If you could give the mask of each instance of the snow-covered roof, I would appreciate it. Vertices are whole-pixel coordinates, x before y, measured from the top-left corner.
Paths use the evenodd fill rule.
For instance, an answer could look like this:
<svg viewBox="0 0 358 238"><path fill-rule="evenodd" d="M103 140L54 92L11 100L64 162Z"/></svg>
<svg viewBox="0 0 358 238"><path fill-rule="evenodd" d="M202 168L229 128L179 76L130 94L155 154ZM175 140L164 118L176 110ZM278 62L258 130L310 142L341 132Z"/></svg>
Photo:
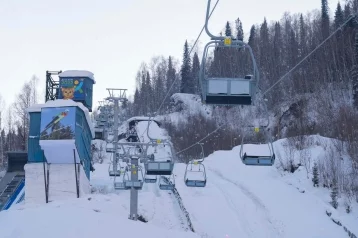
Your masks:
<svg viewBox="0 0 358 238"><path fill-rule="evenodd" d="M66 70L59 74L59 77L86 77L92 79L95 85L96 82L94 78L94 74L92 72L84 70Z"/></svg>
<svg viewBox="0 0 358 238"><path fill-rule="evenodd" d="M160 122L157 118L153 117L155 118L146 117L142 117L138 116L137 117L133 117L127 120L127 122L136 121L145 121L154 120L152 121Z"/></svg>
<svg viewBox="0 0 358 238"><path fill-rule="evenodd" d="M26 109L28 113L37 112L41 112L42 107L46 104L35 104Z"/></svg>
<svg viewBox="0 0 358 238"><path fill-rule="evenodd" d="M32 106L27 109L27 112L41 112L42 107L43 108L60 107L64 107L75 106L80 108L84 113L89 127L91 131L91 132L93 139L95 135L94 130L89 113L88 109L84 106L83 105L82 103L76 102L70 99L64 100L66 99L58 99L54 101L50 100L48 101L44 104L36 104Z"/></svg>

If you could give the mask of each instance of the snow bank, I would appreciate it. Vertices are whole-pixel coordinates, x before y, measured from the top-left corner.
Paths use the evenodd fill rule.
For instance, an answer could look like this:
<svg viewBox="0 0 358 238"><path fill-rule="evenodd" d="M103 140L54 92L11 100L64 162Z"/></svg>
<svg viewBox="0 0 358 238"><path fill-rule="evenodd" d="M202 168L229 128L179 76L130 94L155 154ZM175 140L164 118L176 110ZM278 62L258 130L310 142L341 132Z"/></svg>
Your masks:
<svg viewBox="0 0 358 238"><path fill-rule="evenodd" d="M347 214L344 209L343 201L337 210L331 208L329 195L330 190L322 188L316 188L312 186L311 178L307 178L305 168L301 167L293 173L284 173L276 168L277 164L272 167L263 167L245 166L239 157L240 145L229 151L217 151L207 157L204 162L207 174L207 186L203 188L187 188L182 179L177 178L184 178L185 164L176 164L174 170L176 177L176 187L191 218L195 231L203 237L257 237L288 237L292 238L309 237L324 237L328 238L347 237L347 232L343 229L345 227L356 235L358 231L357 205L353 203L353 213ZM308 147L312 162L323 158L331 139L315 136L311 136L312 145ZM274 142L275 153L281 156L283 160L293 159L298 162L300 158L299 152L289 156L286 146L288 140L284 139ZM253 147L244 145L255 154L266 154L268 145L260 145ZM342 226L336 225L326 213L327 210L332 211L332 216L337 221L341 222Z"/></svg>
<svg viewBox="0 0 358 238"><path fill-rule="evenodd" d="M155 123L154 122L150 123L149 127L149 131L147 131L148 125L148 121L144 121L142 122L138 122L137 126L136 127L136 131L139 138L142 142L149 142L150 140L147 135L148 132L150 136L150 137L154 139L162 139L160 140L168 139L167 135L165 130L161 128Z"/></svg>
<svg viewBox="0 0 358 238"><path fill-rule="evenodd" d="M47 162L51 164L53 163L56 164L74 164L74 156L73 151L75 148L76 158L76 163L80 163L80 158L75 144L75 140L40 140L39 144L44 151Z"/></svg>
<svg viewBox="0 0 358 238"><path fill-rule="evenodd" d="M171 103L173 108L171 109L175 112L165 115L159 115L155 118L162 121L168 121L176 125L181 121L186 120L189 115L201 114L205 117L212 117L212 106L208 105L203 105L201 99L199 95L180 93L176 93L171 96Z"/></svg>
<svg viewBox="0 0 358 238"><path fill-rule="evenodd" d="M66 203L60 202L56 202L50 203L45 206L35 206L17 205L11 210L0 213L0 222L1 237L22 238L34 237L39 238L77 238L82 237L91 238L121 236L121 237L142 238L146 237L167 238L199 238L199 236L189 232L183 232L165 229L165 227L157 227L137 221L132 221L126 218L127 214L123 206L119 205L121 200L120 196L114 195L91 195L91 197L70 200ZM39 228L39 224L42 224L42 228Z"/></svg>
<svg viewBox="0 0 358 238"><path fill-rule="evenodd" d="M272 155L272 150L271 152L270 148L268 144L245 144L244 143L242 152L243 154L246 153L247 155L256 156L268 156Z"/></svg>
<svg viewBox="0 0 358 238"><path fill-rule="evenodd" d="M66 199L77 196L74 164L50 164L52 165L47 165L49 169L49 201L54 201ZM30 164L26 164L24 168L25 170L25 204L41 203L45 203L45 189L43 165L42 163L32 163ZM80 167L79 178L80 197L84 196L90 193L90 187L89 182L81 165Z"/></svg>

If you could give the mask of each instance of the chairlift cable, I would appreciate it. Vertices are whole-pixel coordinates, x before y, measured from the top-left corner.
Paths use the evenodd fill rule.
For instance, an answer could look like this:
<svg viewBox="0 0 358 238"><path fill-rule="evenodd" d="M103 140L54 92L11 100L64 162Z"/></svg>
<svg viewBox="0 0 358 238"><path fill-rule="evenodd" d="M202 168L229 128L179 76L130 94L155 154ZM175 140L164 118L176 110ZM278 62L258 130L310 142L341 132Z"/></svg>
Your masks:
<svg viewBox="0 0 358 238"><path fill-rule="evenodd" d="M178 78L179 77L176 77L170 87L161 103L156 112L155 115L158 115L160 110L161 109L170 93ZM202 33L205 28L205 23L201 30L192 47L189 53L189 55L191 54L197 43ZM216 3L210 13L209 18L209 20L211 16L214 11L220 0L217 0ZM148 129L145 129L142 135L142 137L147 130ZM151 119L149 122L149 126L152 121Z"/></svg>
<svg viewBox="0 0 358 238"><path fill-rule="evenodd" d="M339 27L332 33L314 49L290 70L277 81L268 89L264 92L262 93L262 97L265 95L280 82L283 80L291 73L300 65L306 60L325 43L340 30L351 21L355 17L357 17L357 15L352 15ZM178 152L177 155L195 146L195 144L200 142L208 137L216 131L222 128L225 124L220 126L212 132L210 133L205 137L197 142L196 142L190 146ZM267 106L265 102L264 101L265 109L266 110L267 110ZM265 99L263 98L262 98L263 100Z"/></svg>
<svg viewBox="0 0 358 238"><path fill-rule="evenodd" d="M209 137L213 134L220 129L226 125L224 124L220 126L213 131L211 132L206 136L201 139L190 146L176 153L176 155L177 155L193 147L197 144Z"/></svg>
<svg viewBox="0 0 358 238"><path fill-rule="evenodd" d="M332 37L339 31L355 17L356 17L356 15L352 15L341 25L332 33L324 40L314 49L307 55L298 63L284 75L277 81L268 89L262 94L263 96L268 92L280 82L283 80L290 74L299 66L305 61L323 45Z"/></svg>

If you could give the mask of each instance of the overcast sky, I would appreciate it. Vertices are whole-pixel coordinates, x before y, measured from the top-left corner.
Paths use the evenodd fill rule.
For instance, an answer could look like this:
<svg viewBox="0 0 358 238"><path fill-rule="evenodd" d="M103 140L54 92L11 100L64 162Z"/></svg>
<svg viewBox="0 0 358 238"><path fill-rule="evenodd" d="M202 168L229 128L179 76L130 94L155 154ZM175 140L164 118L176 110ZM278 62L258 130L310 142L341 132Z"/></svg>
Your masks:
<svg viewBox="0 0 358 238"><path fill-rule="evenodd" d="M107 96L106 87L128 88L131 95L135 87L135 75L142 61L148 62L155 55L173 56L181 59L183 46L186 39L190 41L195 39L204 23L207 0L63 0L59 1L47 0L0 0L0 93L6 101L7 105L14 101L16 95L20 90L24 82L28 80L34 75L40 78L41 93L45 88L45 70L58 70L81 69L92 71L95 76L97 83L94 87L94 103ZM220 0L210 22L210 28L212 32L218 32L224 27L226 20L233 21L239 16L244 26L244 30L247 36L252 24L261 23L265 16L268 21L279 20L285 11L306 13L320 7L321 0ZM329 0L332 15L338 0ZM205 42L209 39L204 33L200 40ZM217 0L211 0L213 5Z"/></svg>

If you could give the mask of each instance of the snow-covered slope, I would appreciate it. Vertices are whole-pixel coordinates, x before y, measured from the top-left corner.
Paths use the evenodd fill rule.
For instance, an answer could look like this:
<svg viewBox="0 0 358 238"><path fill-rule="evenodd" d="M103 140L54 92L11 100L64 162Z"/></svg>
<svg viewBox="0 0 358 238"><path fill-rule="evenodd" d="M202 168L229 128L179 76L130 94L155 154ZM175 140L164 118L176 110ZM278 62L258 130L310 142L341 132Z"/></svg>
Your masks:
<svg viewBox="0 0 358 238"><path fill-rule="evenodd" d="M151 139L168 139L167 134L165 130L159 127L156 123L152 122L149 125L149 130L147 129L148 127L148 122L146 121L141 121L143 122L138 122L136 129L137 134L141 142L149 142L150 140L148 137L148 132Z"/></svg>
<svg viewBox="0 0 358 238"><path fill-rule="evenodd" d="M294 174L283 175L274 167L250 167L243 165L239 157L239 147L235 147L232 151L218 151L211 155L205 160L208 181L206 188L187 188L182 181L177 183L177 188L192 219L194 229L203 237L252 237L339 237L347 237L347 234L342 227L337 225L326 215L326 211L333 211L328 203L329 191L312 187L312 182L307 178L304 170L300 169ZM356 214L346 215L343 208L331 214L335 219L340 221L351 231L357 234L358 230ZM175 174L179 177L183 177L185 166L180 164L175 166ZM277 143L275 148L282 153L282 147ZM310 148L314 151L322 148Z"/></svg>
<svg viewBox="0 0 358 238"><path fill-rule="evenodd" d="M290 160L298 162L302 159L302 150L310 160L309 166L313 167L313 162L326 159L333 140L312 135L310 144L300 151L287 146L288 139L276 141L274 146L277 159L274 167L252 167L243 165L239 156L240 146L228 151L218 151L208 156L204 162L207 174L207 186L203 188L188 188L184 183L185 164L176 164L174 168L176 191L160 191L157 184L144 184L143 190L139 191L139 214L148 221L145 225L139 221L135 222L128 220L130 191L114 191L113 186L113 177L108 177L108 168L111 162L109 153L102 164L94 164L96 170L91 176L92 194L85 198L50 203L44 206L24 205L16 205L8 211L0 214L0 229L6 237L47 237L51 234L55 237L96 237L120 235L126 237L192 237L213 238L228 237L253 238L271 237L285 238L318 237L331 238L348 237L348 231L358 234L358 207L356 203L352 204L353 211L349 214L344 211L343 200L339 200L340 206L336 211L330 204L329 189L312 187L311 174L307 175L304 165L300 167L293 173L283 172L278 166L285 164ZM152 123L148 132L153 138L160 139L169 138L165 130ZM139 122L136 128L141 141L149 141L146 131L148 122ZM253 146L248 144L245 148L259 154L267 153L267 145ZM151 150L159 158L167 156L169 152L167 147L158 146L157 151ZM41 231L34 225L43 224L50 227ZM19 228L16 222L23 222L24 227ZM190 232L191 226L197 236ZM175 194L180 194L180 202ZM175 118L175 113L168 116ZM77 230L80 226L84 231Z"/></svg>
<svg viewBox="0 0 358 238"><path fill-rule="evenodd" d="M169 114L164 116L158 116L155 118L164 119L169 119L170 122L175 124L182 120L186 120L187 116L190 115L196 114L200 114L205 117L210 117L212 114L212 106L207 105L203 105L201 99L199 95L188 94L182 93L176 93L171 96L172 111L174 111Z"/></svg>
<svg viewBox="0 0 358 238"><path fill-rule="evenodd" d="M146 237L167 238L189 237L188 238L200 237L192 233L178 231L165 229L166 227L162 225L162 227L145 224L139 221L135 222L127 219L127 212L124 206L126 197L122 197L115 194L107 195L93 195L86 198L75 199L59 202L54 202L44 206L30 206L18 205L14 206L12 210L5 211L0 213L0 237L5 238L27 238L31 237L42 238L75 238L84 237L88 238L109 237L129 237L142 238Z"/></svg>

